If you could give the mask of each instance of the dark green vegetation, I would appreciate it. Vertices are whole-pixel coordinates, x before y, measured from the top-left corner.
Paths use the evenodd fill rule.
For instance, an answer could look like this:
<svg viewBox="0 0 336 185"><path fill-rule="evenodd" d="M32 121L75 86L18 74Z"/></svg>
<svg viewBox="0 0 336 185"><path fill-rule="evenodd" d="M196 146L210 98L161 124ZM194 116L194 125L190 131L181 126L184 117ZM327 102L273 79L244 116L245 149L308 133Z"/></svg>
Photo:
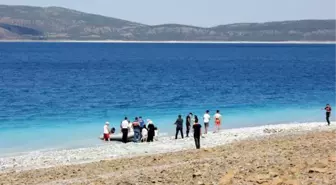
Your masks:
<svg viewBox="0 0 336 185"><path fill-rule="evenodd" d="M49 40L126 40L153 41L167 41L171 40L176 41L335 41L335 20L306 20L277 22L257 23L244 23L224 25L208 28L174 24L165 24L152 26L103 16L85 13L69 9L57 7L49 7L45 8L25 6L12 6L0 5L0 40L32 39Z"/></svg>

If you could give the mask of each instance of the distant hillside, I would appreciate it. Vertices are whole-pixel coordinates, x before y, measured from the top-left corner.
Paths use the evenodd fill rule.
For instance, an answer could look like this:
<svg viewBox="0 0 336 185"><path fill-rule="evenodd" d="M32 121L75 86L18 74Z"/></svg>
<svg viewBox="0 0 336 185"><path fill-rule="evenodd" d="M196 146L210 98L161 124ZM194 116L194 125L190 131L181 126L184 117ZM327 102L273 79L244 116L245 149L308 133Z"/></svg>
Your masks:
<svg viewBox="0 0 336 185"><path fill-rule="evenodd" d="M50 7L44 8L40 7L20 6L12 6L0 5L0 40L10 39L14 40L19 39L63 40L128 40L151 41L251 41L335 41L335 20L306 20L277 22L259 23L246 23L223 25L207 28L175 24L167 24L151 26L119 19L111 18L103 16L85 13L69 9L57 7Z"/></svg>
<svg viewBox="0 0 336 185"><path fill-rule="evenodd" d="M318 41L335 41L335 32L336 20L299 20L297 21L268 22L266 23L252 23L223 25L215 27L212 29L218 32L226 33L231 40L257 40L278 41L295 40L299 41L303 40Z"/></svg>
<svg viewBox="0 0 336 185"><path fill-rule="evenodd" d="M56 7L51 7L45 8L25 6L10 6L0 5L0 23L3 23L25 27L37 30L43 33L43 38L48 39L112 39L124 39L132 29L141 27L141 24L131 22L97 15L89 14L68 9ZM27 37L22 35L18 35L20 36Z"/></svg>

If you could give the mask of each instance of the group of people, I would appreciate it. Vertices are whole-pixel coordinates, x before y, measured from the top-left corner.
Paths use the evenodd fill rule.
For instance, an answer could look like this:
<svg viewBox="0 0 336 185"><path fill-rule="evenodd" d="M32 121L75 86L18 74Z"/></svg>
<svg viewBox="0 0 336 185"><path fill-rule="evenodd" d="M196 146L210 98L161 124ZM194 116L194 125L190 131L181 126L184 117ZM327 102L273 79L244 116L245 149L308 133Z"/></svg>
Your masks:
<svg viewBox="0 0 336 185"><path fill-rule="evenodd" d="M186 137L189 137L190 130L192 125L193 130L194 134L194 138L196 147L198 150L200 147L200 139L202 131L201 130L202 127L200 123L197 115L193 115L193 113L189 113L186 118ZM184 120L183 120L181 115L178 115L178 117L175 123L176 127L175 139L179 138L178 137L178 134L180 131L182 139L184 138L183 133L183 124ZM219 110L217 110L214 116L215 132L219 132L222 120L222 115L221 115ZM205 130L204 134L207 134L211 118L209 109L208 111L207 109L205 113L203 116L203 121Z"/></svg>
<svg viewBox="0 0 336 185"><path fill-rule="evenodd" d="M155 134L158 129L154 125L152 121L148 119L146 125L141 116L135 118L133 122L129 121L127 117L125 117L120 126L122 134L122 142L126 143L128 140L128 136L130 132L134 134L133 138L133 142L153 142ZM186 137L189 137L190 130L192 127L196 148L199 149L200 147L200 140L202 133L202 127L200 123L197 115L193 115L193 113L189 113L186 117ZM184 120L180 114L174 124L176 125L175 139L177 139L180 132L182 139L184 138L183 131ZM219 110L217 110L213 117L214 119L215 133L219 131L221 126L222 120L222 116ZM211 121L210 111L206 110L203 116L204 130L204 134L207 134L208 132L209 125ZM110 135L115 133L115 128L113 128L109 132L109 122L106 122L104 129L104 140L108 142ZM326 120L329 126L331 121L329 120L331 113L331 107L328 103L324 109L326 112Z"/></svg>
<svg viewBox="0 0 336 185"><path fill-rule="evenodd" d="M140 117L136 117L132 123L127 117L123 118L125 119L121 122L120 127L122 135L122 142L126 143L128 142L129 134L133 134L133 142L153 142L154 140L155 133L158 129L154 125L153 121L149 119L147 119L147 125L145 122L142 118L140 115ZM109 129L109 122L106 122L104 126L104 135L103 137L105 141L109 141L110 139L110 134L114 134L115 132L115 128L112 128L110 132Z"/></svg>

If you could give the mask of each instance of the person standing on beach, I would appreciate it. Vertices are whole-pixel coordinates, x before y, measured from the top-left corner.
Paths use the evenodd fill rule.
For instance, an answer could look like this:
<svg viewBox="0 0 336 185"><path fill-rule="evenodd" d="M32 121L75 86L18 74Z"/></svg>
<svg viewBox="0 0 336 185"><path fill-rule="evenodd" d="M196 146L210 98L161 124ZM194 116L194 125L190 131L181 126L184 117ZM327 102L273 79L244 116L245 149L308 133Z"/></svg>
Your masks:
<svg viewBox="0 0 336 185"><path fill-rule="evenodd" d="M109 126L109 122L106 122L104 126L104 139L105 141L109 141L110 135Z"/></svg>
<svg viewBox="0 0 336 185"><path fill-rule="evenodd" d="M215 131L213 132L219 132L222 120L222 117L219 110L217 110L215 116L214 114L215 126Z"/></svg>
<svg viewBox="0 0 336 185"><path fill-rule="evenodd" d="M141 136L141 132L140 125L138 117L137 116L132 124L134 133L133 141L136 142L140 142Z"/></svg>
<svg viewBox="0 0 336 185"><path fill-rule="evenodd" d="M194 124L192 122L193 118L193 114L192 113L188 113L190 114L186 117L186 137L189 137L189 135L191 124Z"/></svg>
<svg viewBox="0 0 336 185"><path fill-rule="evenodd" d="M147 125L148 131L148 135L147 142L153 142L153 141L155 134L155 127L152 121L151 120L147 120L148 122L148 127Z"/></svg>
<svg viewBox="0 0 336 185"><path fill-rule="evenodd" d="M200 143L201 131L201 127L202 127L198 122L198 118L196 121L195 119L195 124L193 125L194 137L196 148L196 149L200 149Z"/></svg>
<svg viewBox="0 0 336 185"><path fill-rule="evenodd" d="M145 127L145 123L142 117L143 116L139 116L139 119L138 120L140 124L140 129L144 128Z"/></svg>
<svg viewBox="0 0 336 185"><path fill-rule="evenodd" d="M142 137L142 130L145 126L145 123L143 119L142 120L142 116L139 116L140 130L141 136L140 140Z"/></svg>
<svg viewBox="0 0 336 185"><path fill-rule="evenodd" d="M209 114L209 110L207 110L204 115L203 118L205 133L203 134L207 134L208 129L209 125L209 124L211 117Z"/></svg>
<svg viewBox="0 0 336 185"><path fill-rule="evenodd" d="M121 125L122 137L122 142L127 143L128 139L128 134L129 122L127 117L124 117L126 118L122 121Z"/></svg>
<svg viewBox="0 0 336 185"><path fill-rule="evenodd" d="M332 109L330 105L328 103L324 109L326 110L326 120L328 124L329 127L330 124L330 119L329 121L330 118Z"/></svg>
<svg viewBox="0 0 336 185"><path fill-rule="evenodd" d="M183 120L181 115L178 115L178 117L175 123L176 127L176 130L175 139L177 139L178 133L179 131L181 134L182 139L184 138L183 135Z"/></svg>

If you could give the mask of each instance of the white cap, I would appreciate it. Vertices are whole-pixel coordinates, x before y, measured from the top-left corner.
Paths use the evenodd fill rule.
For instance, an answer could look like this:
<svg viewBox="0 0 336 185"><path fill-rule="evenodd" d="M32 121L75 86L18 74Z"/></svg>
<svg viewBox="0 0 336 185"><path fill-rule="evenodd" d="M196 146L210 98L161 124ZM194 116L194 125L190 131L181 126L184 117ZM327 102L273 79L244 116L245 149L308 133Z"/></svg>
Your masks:
<svg viewBox="0 0 336 185"><path fill-rule="evenodd" d="M109 122L104 123L107 125L109 125Z"/></svg>

